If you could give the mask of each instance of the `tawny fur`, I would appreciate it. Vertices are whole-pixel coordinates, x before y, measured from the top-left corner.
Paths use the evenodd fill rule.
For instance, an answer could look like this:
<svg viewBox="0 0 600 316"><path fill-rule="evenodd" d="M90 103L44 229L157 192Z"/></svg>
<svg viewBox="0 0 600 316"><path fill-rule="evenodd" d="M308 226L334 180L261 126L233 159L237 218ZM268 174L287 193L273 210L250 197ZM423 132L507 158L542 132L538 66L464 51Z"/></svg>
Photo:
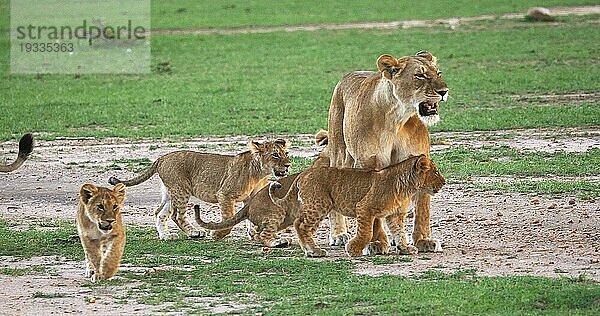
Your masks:
<svg viewBox="0 0 600 316"><path fill-rule="evenodd" d="M429 135L427 126L440 120L437 112L438 102L447 100L449 88L441 77L436 58L428 52L420 52L413 56L406 56L398 58L388 55L381 55L377 61L378 72L359 71L348 74L337 84L333 93L329 112L328 143L332 167L380 169L399 162L409 157L423 154L429 156ZM416 208L413 241L420 251L431 251L441 248L438 241L431 239L430 224L430 196L426 192L415 197ZM346 222L344 218L333 213L330 217L331 222L330 245L342 244L348 239ZM394 242L402 238L398 219L393 215L386 220ZM411 203L405 203L398 207L403 209L395 214L404 214Z"/></svg>
<svg viewBox="0 0 600 316"><path fill-rule="evenodd" d="M19 149L17 159L12 163L8 165L0 165L0 172L4 173L7 172L11 172L16 170L26 161L28 157L31 153L33 149L33 138L32 134L28 133L23 135L19 142Z"/></svg>
<svg viewBox="0 0 600 316"><path fill-rule="evenodd" d="M315 244L313 236L323 219L332 211L357 219L357 234L346 245L347 254L353 257L365 254L383 254L388 252L389 245L380 220L393 214L402 220L399 224L401 230L405 230L406 213L399 207L411 200L414 195L420 193L436 194L446 182L434 162L424 155L420 155L377 171L363 169L322 167L312 168L301 173L285 197L280 199L272 195L273 203L285 209L301 209L294 223L299 241L307 256L316 257L323 256L327 253ZM400 247L407 251L411 248L404 239ZM298 191L298 197L294 197L294 191Z"/></svg>
<svg viewBox="0 0 600 316"><path fill-rule="evenodd" d="M205 229L216 230L230 229L237 224L245 220L249 220L254 227L250 233L253 239L261 243L267 247L284 247L290 245L290 240L278 237L276 233L292 225L299 211L299 208L281 208L274 204L269 196L269 187L264 187L247 201L242 209L236 213L234 217L230 218L219 223L208 223L203 221L200 216L200 209L196 204L195 209L195 214L196 222ZM277 180L282 187L272 194L278 198L283 198L298 175L294 174ZM326 147L310 167L329 166L329 160L327 152ZM327 141L327 131L321 131L315 135L315 143L320 146L326 145Z"/></svg>
<svg viewBox="0 0 600 316"><path fill-rule="evenodd" d="M76 218L78 234L84 250L86 266L86 277L90 277L92 282L111 278L116 274L122 257L125 245L125 232L121 214L125 193L125 185L117 183L112 190L104 187L98 187L92 184L84 184L80 190L80 199Z"/></svg>
<svg viewBox="0 0 600 316"><path fill-rule="evenodd" d="M128 186L132 186L144 182L157 172L161 180L162 200L156 212L156 226L160 239L176 239L178 234L168 233L167 222L170 216L180 228L191 238L204 236L204 231L197 229L189 220L186 213L188 200L193 196L209 203L218 203L223 219L231 218L234 214L236 203L245 201L253 194L257 192L267 184L270 175L284 176L291 164L287 152L288 143L284 140L279 139L272 142L261 143L249 141L249 151L233 156L203 153L190 151L179 151L167 154L157 159L147 171L134 179L123 181L113 178L109 179L109 183L123 183ZM222 238L229 234L230 229L213 232L213 238L218 239Z"/></svg>

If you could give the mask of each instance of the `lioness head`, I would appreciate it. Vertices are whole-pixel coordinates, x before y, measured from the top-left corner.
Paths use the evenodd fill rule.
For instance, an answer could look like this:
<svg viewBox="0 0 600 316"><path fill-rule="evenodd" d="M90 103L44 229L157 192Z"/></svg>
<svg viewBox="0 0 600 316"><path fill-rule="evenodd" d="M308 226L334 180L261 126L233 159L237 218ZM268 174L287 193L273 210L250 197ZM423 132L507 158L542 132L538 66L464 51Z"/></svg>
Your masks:
<svg viewBox="0 0 600 316"><path fill-rule="evenodd" d="M282 177L286 175L291 164L287 150L289 144L286 140L280 139L276 139L275 141L271 142L260 143L252 140L249 141L248 146L254 156L260 163L263 170L269 170L274 175L278 177Z"/></svg>
<svg viewBox="0 0 600 316"><path fill-rule="evenodd" d="M437 166L434 162L424 155L420 155L417 159L415 163L415 167L418 178L419 179L418 184L419 189L427 191L430 195L436 194L445 184L445 180L443 176L440 172Z"/></svg>
<svg viewBox="0 0 600 316"><path fill-rule="evenodd" d="M108 233L112 230L114 222L118 220L125 196L125 185L120 183L115 185L112 190L102 187L98 187L92 184L84 184L80 190L80 202L84 205L86 215L92 222L96 223L100 231L104 233Z"/></svg>
<svg viewBox="0 0 600 316"><path fill-rule="evenodd" d="M441 101L446 101L448 97L448 88L441 76L441 72L438 67L437 62L437 58L428 52L422 51L413 56L405 56L400 58L396 58L390 55L383 55L378 58L377 63L378 69L383 79L389 81L393 86L393 95L400 103L413 106L421 121L428 125L433 125L439 121L438 104Z"/></svg>

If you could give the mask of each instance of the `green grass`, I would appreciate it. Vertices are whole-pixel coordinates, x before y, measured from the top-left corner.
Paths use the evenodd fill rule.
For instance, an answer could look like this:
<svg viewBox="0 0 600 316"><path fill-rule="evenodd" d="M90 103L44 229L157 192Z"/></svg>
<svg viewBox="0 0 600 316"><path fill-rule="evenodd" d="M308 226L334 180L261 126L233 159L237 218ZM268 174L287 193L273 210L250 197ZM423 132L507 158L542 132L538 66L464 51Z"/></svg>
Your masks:
<svg viewBox="0 0 600 316"><path fill-rule="evenodd" d="M137 76L106 75L102 76L84 75L79 78L67 75L27 76L7 74L9 61L7 37L0 37L0 71L4 74L0 83L4 129L0 130L0 139L13 139L25 131L37 131L42 139L65 136L186 138L201 135L312 133L327 126L327 113L332 89L343 74L356 69L374 69L376 56L386 52L402 55L426 48L437 55L450 91L450 101L441 105L442 122L432 130L481 130L562 126L597 126L600 109L594 102L541 104L524 101L511 95L586 92L591 93L600 90L600 72L595 45L600 39L593 17L576 17L554 26L502 20L459 27L455 32L444 28L396 30L361 30L201 36L154 36L152 44L153 64L168 62L172 72Z"/></svg>
<svg viewBox="0 0 600 316"><path fill-rule="evenodd" d="M289 314L385 314L536 314L559 314L586 315L600 312L598 301L600 290L598 284L583 278L571 279L567 278L553 279L526 277L477 277L474 270L457 271L450 275L433 270L415 277L380 276L375 277L353 274L353 270L361 260L313 260L304 258L299 248L275 249L265 253L256 244L245 241L180 240L169 242L156 240L153 228L128 227L128 238L123 264L139 267L170 267L152 273L134 272L119 272L126 279L90 284L92 288L121 287L136 281L127 294L144 304L174 303L165 311L186 310L192 312L207 313L205 305L193 303L195 297L212 298L217 302L241 305L244 313ZM56 247L56 240L62 240L76 232L72 223L59 222L55 231L44 232L33 229L23 231L11 229L9 223L0 219L0 255L23 257L49 255L61 255L73 260L83 260L83 250L78 242L61 243L60 247ZM372 259L374 264L413 264L402 258L384 257ZM34 297L48 298L59 297L64 294L39 292ZM16 244L27 241L27 251L15 251Z"/></svg>
<svg viewBox="0 0 600 316"><path fill-rule="evenodd" d="M582 180L570 181L548 180L541 181L521 180L517 180L507 183L479 184L477 187L484 190L497 190L507 192L519 192L534 193L548 195L575 195L584 200L600 198L600 184L596 181L588 181Z"/></svg>
<svg viewBox="0 0 600 316"><path fill-rule="evenodd" d="M0 274L4 275L13 276L37 275L41 274L45 274L47 273L49 269L47 267L43 266L31 266L33 267L22 268L18 267L12 268L0 268Z"/></svg>

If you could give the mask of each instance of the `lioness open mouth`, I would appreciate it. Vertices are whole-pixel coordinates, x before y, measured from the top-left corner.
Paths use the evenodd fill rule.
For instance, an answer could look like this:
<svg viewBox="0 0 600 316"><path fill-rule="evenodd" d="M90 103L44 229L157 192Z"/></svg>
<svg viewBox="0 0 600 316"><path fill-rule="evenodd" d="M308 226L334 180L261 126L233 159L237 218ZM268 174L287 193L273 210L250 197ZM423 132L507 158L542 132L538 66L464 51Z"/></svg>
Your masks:
<svg viewBox="0 0 600 316"><path fill-rule="evenodd" d="M438 114L438 102L432 103L429 101L424 101L419 104L419 114L422 116L429 116Z"/></svg>
<svg viewBox="0 0 600 316"><path fill-rule="evenodd" d="M101 226L103 225L99 223L98 225L99 229L104 231L108 231L112 229L112 225L109 224L105 226Z"/></svg>

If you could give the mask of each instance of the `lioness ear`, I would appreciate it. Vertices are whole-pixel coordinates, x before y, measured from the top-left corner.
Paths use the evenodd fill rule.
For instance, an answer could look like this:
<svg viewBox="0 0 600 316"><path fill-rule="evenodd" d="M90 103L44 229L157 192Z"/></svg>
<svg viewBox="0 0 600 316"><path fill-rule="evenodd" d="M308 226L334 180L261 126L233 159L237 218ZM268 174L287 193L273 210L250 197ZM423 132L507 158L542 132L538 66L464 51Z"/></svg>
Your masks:
<svg viewBox="0 0 600 316"><path fill-rule="evenodd" d="M415 166L418 172L422 172L426 171L430 169L430 159L425 156L426 155L420 155L417 159Z"/></svg>
<svg viewBox="0 0 600 316"><path fill-rule="evenodd" d="M397 73L401 71L404 67L404 64L401 64L397 59L390 55L385 54L380 56L377 61L378 70L382 73L385 78L390 79Z"/></svg>
<svg viewBox="0 0 600 316"><path fill-rule="evenodd" d="M284 149L282 150L286 150L289 146L289 142L288 141L281 138L279 138L275 140L274 143L281 146Z"/></svg>
<svg viewBox="0 0 600 316"><path fill-rule="evenodd" d="M81 187L80 192L80 199L85 205L89 202L92 197L98 193L98 189L95 185L91 184L85 184Z"/></svg>
<svg viewBox="0 0 600 316"><path fill-rule="evenodd" d="M420 51L416 53L416 56L422 57L426 59L432 63L434 65L438 64L437 63L437 58L427 51Z"/></svg>
<svg viewBox="0 0 600 316"><path fill-rule="evenodd" d="M248 145L249 150L253 153L257 153L259 152L262 145L258 142L251 140L249 140Z"/></svg>
<svg viewBox="0 0 600 316"><path fill-rule="evenodd" d="M119 183L115 185L112 190L115 195L123 199L124 199L126 193L125 191L126 187L123 183Z"/></svg>

